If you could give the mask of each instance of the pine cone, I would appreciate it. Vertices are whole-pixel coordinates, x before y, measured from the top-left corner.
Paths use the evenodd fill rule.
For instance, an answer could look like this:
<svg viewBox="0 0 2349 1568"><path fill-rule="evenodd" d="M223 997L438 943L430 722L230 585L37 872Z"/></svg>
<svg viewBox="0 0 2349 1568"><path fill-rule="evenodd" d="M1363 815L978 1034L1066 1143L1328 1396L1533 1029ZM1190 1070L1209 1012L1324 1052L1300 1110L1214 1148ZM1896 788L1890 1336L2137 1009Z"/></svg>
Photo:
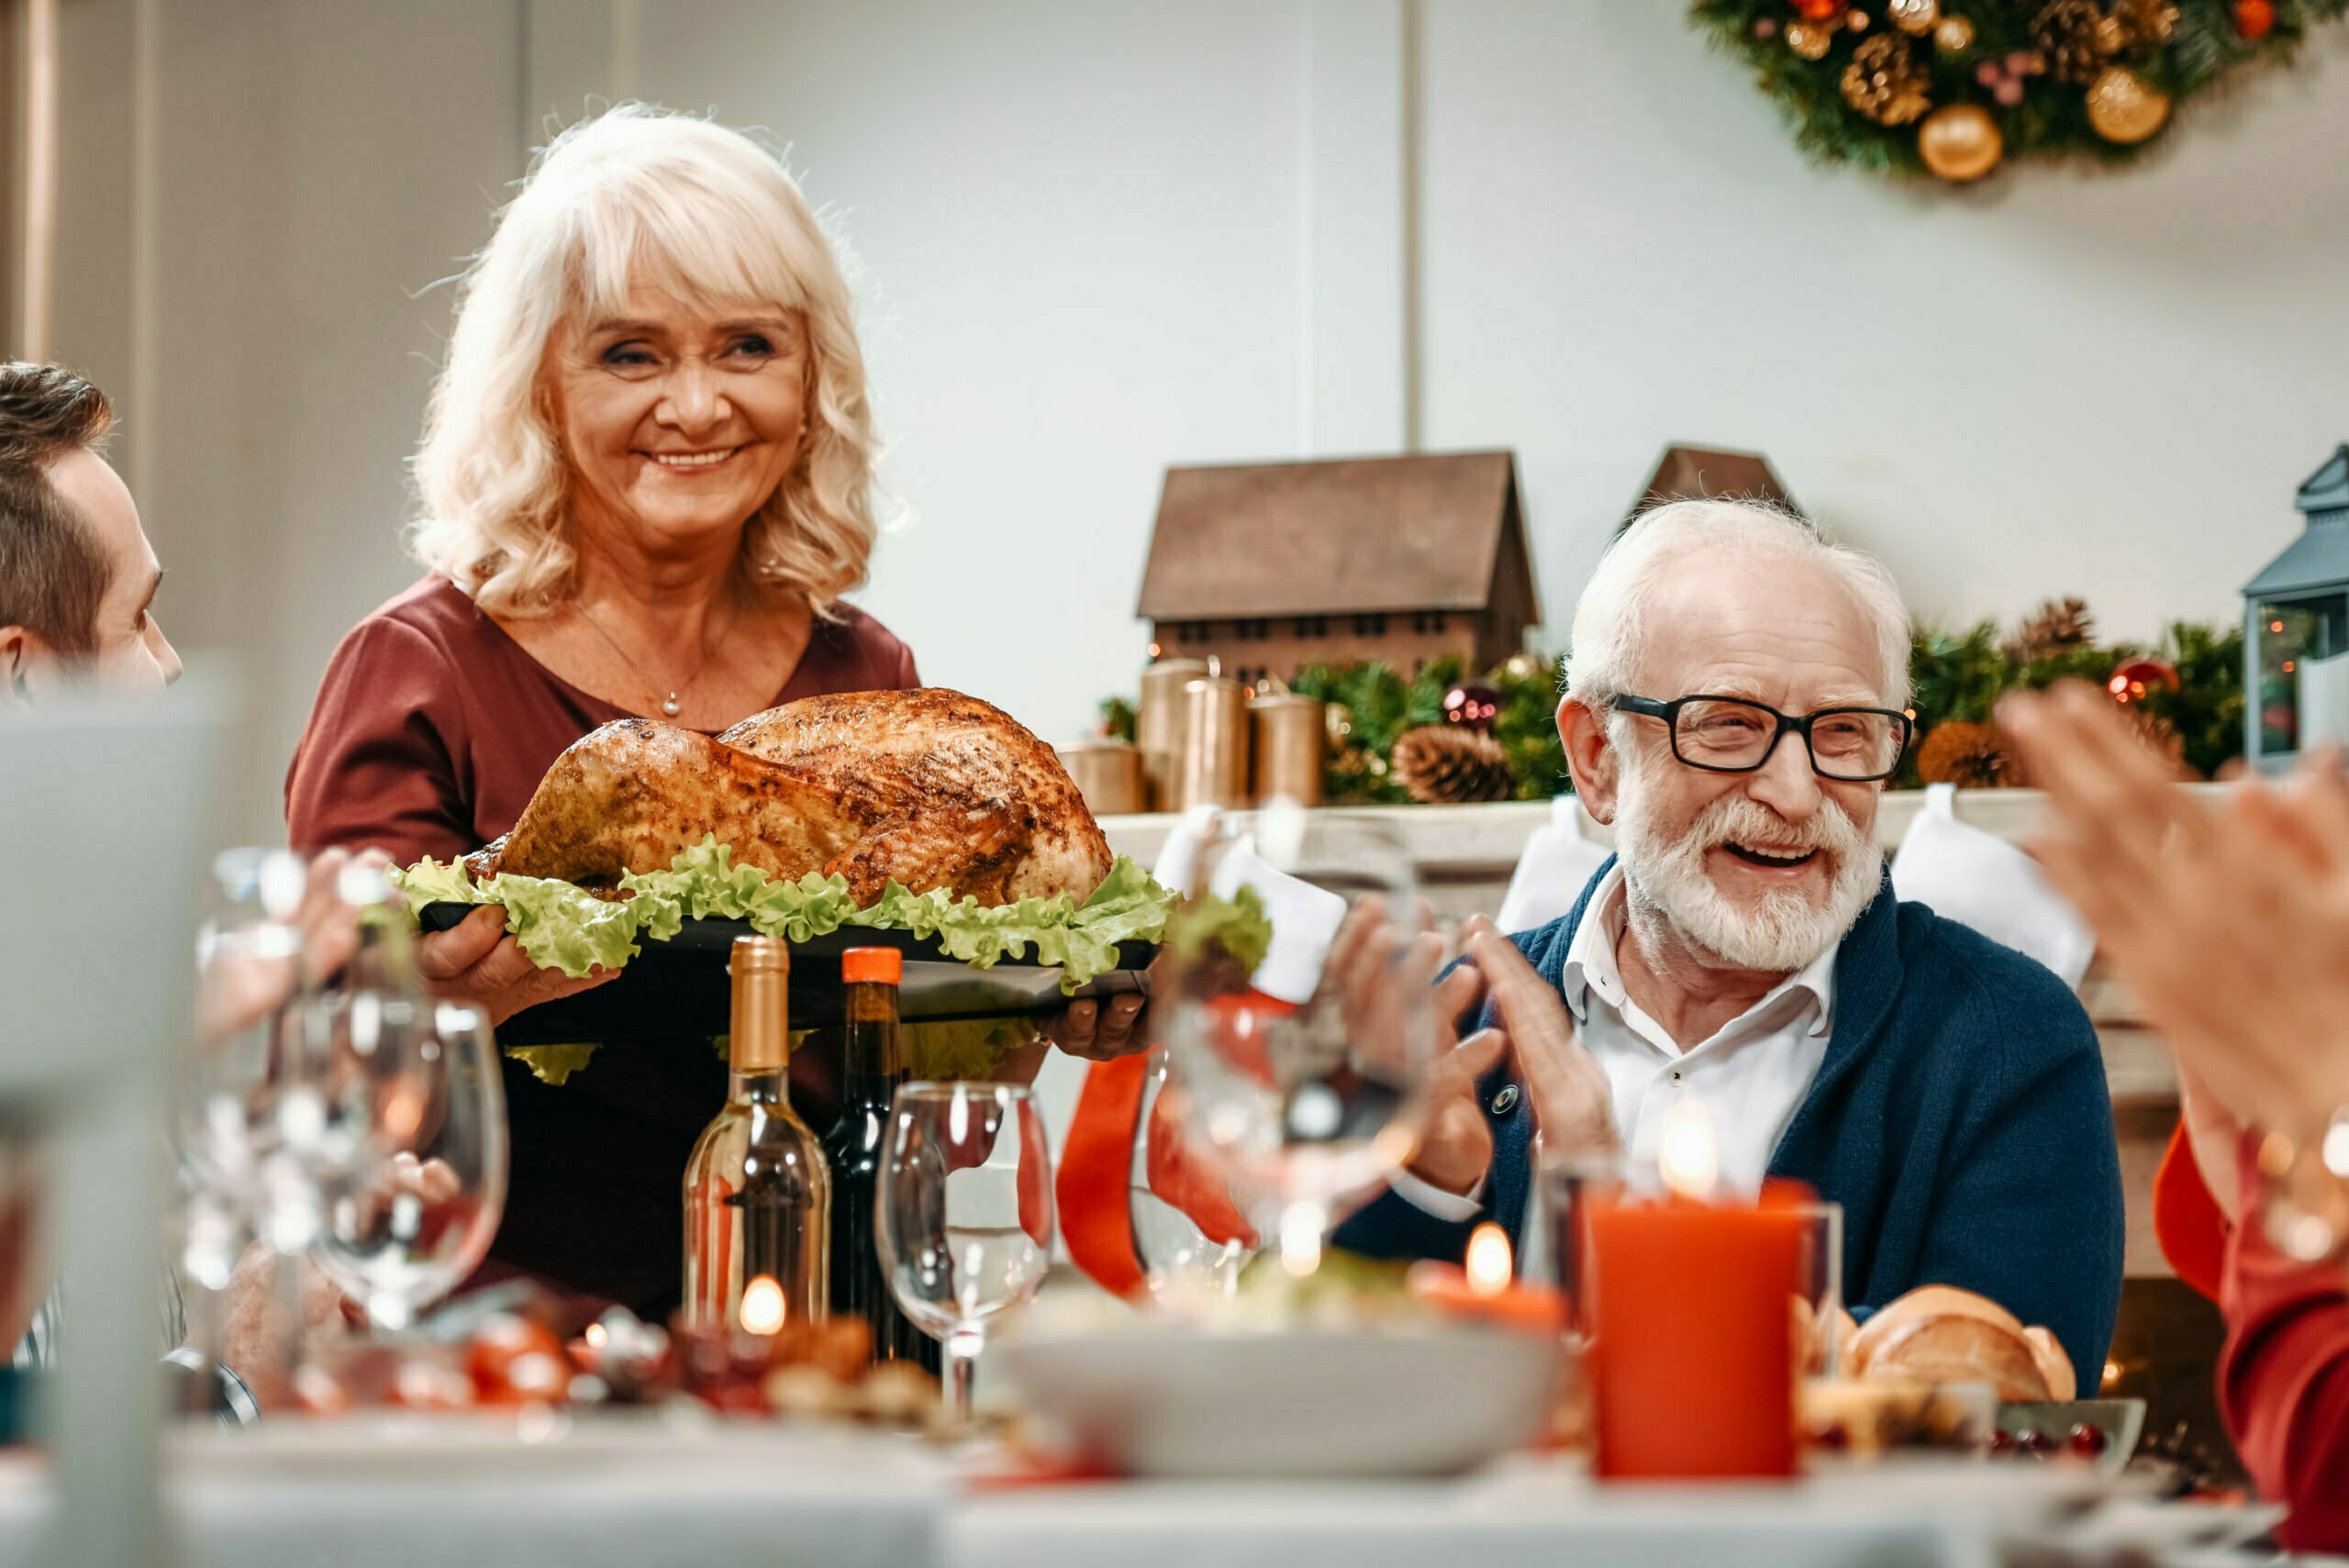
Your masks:
<svg viewBox="0 0 2349 1568"><path fill-rule="evenodd" d="M1886 32L1861 43L1842 75L1841 84L1843 96L1857 111L1884 125L1904 125L1922 116L1931 106L1929 72L1918 63L1910 39L1898 32Z"/></svg>
<svg viewBox="0 0 2349 1568"><path fill-rule="evenodd" d="M1392 754L1393 776L1414 799L1429 805L1504 800L1512 797L1515 782L1503 746L1489 735L1466 730L1463 727L1439 724L1418 727L1397 739Z"/></svg>
<svg viewBox="0 0 2349 1568"><path fill-rule="evenodd" d="M2037 612L2021 623L2009 648L2022 662L2034 662L2089 643L2093 631L2093 617L2083 599L2074 595L2059 600L2047 600Z"/></svg>
<svg viewBox="0 0 2349 1568"><path fill-rule="evenodd" d="M2060 81L2083 87L2095 80L2110 56L2120 50L2120 30L2093 0L2049 0L2032 24L2033 43L2046 59L2048 72Z"/></svg>
<svg viewBox="0 0 2349 1568"><path fill-rule="evenodd" d="M1954 720L1937 725L1925 738L1918 753L1919 775L1925 784L1951 784L1964 788L2016 787L2025 783L2019 760L2005 752L1998 734L1991 726Z"/></svg>

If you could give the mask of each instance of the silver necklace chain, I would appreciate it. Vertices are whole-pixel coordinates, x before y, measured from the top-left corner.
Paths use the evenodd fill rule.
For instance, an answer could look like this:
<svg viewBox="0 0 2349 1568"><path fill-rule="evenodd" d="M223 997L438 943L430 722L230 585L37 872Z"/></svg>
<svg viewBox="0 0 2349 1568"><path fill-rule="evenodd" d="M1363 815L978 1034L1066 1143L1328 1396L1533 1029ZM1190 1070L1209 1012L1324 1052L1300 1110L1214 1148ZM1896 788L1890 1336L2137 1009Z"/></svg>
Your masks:
<svg viewBox="0 0 2349 1568"><path fill-rule="evenodd" d="M674 718L682 712L682 695L700 675L713 656L717 645L726 634L722 633L706 642L700 660L682 682L668 691L659 706L665 716ZM579 601L573 600L571 606L627 666L633 668L640 664ZM730 619L726 630L731 631Z"/></svg>

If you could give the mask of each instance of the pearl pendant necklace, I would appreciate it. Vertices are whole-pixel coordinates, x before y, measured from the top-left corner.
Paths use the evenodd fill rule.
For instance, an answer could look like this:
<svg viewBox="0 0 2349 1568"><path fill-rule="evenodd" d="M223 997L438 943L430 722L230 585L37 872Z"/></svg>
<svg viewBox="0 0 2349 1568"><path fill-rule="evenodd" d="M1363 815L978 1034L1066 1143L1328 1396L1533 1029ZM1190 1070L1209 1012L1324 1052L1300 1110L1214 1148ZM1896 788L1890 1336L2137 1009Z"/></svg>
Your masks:
<svg viewBox="0 0 2349 1568"><path fill-rule="evenodd" d="M658 706L664 716L674 719L682 711L682 690L690 686L707 664L716 646L733 627L730 615L727 626L704 650L700 659L681 687L668 690ZM570 606L622 661L632 665L641 662L632 658L584 606L574 600Z"/></svg>

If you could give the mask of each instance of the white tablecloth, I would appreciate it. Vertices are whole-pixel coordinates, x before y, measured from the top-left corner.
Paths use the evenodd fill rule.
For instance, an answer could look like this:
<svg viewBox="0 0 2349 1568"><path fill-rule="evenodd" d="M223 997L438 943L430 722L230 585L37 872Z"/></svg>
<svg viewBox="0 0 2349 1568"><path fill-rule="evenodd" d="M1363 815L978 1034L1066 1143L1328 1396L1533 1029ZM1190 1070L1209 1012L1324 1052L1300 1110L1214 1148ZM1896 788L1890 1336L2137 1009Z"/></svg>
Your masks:
<svg viewBox="0 0 2349 1568"><path fill-rule="evenodd" d="M1985 1507L1988 1493L1823 1481L1784 1487L1602 1487L1560 1466L1523 1465L1459 1481L1141 1483L980 1494L961 1504L948 1526L946 1568L1441 1568L1451 1563L1508 1568L1519 1564L1637 1563L1645 1568L1965 1568L1994 1562L1997 1522L2037 1510Z"/></svg>
<svg viewBox="0 0 2349 1568"><path fill-rule="evenodd" d="M824 1568L918 1568L939 1561L951 1475L918 1444L904 1440L751 1429L562 1433L533 1452L491 1444L393 1444L368 1451L331 1432L303 1444L304 1432L288 1422L271 1443L236 1437L248 1451L177 1452L168 1465L164 1511L189 1568L731 1568L734 1564ZM61 1568L40 1542L49 1494L38 1471L16 1462L0 1477L0 1568Z"/></svg>
<svg viewBox="0 0 2349 1568"><path fill-rule="evenodd" d="M1457 1481L1071 1484L996 1490L968 1485L921 1444L876 1436L647 1425L570 1431L523 1452L511 1442L390 1441L284 1425L273 1438L173 1454L165 1502L188 1568L1502 1568L1615 1562L1677 1568L1990 1568L2003 1562L2109 1563L2119 1546L2153 1553L2220 1545L2227 1511L2126 1504L2085 1507L2094 1485L2056 1471L1980 1465L1921 1473L1827 1475L1787 1486L1599 1486L1564 1464L1521 1460ZM39 1534L50 1496L39 1465L15 1455L0 1463L0 1568L57 1568ZM2274 1517L2253 1515L2227 1539L2243 1540ZM2003 1549L2027 1539L2038 1549L2021 1557Z"/></svg>

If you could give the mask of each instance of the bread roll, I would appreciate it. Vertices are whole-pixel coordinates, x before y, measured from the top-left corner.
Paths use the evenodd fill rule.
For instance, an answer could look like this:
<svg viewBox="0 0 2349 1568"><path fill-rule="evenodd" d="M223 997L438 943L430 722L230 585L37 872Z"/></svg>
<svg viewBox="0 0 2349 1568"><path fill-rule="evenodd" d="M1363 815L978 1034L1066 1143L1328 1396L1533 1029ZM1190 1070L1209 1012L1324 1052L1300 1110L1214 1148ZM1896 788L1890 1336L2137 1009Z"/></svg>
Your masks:
<svg viewBox="0 0 2349 1568"><path fill-rule="evenodd" d="M1846 1341L1845 1365L1855 1374L1865 1373L1871 1358L1882 1345L1909 1325L1943 1315L1975 1317L2020 1337L2024 1327L2010 1312L1976 1293L1943 1285L1929 1285L1917 1288L1884 1306Z"/></svg>
<svg viewBox="0 0 2349 1568"><path fill-rule="evenodd" d="M1976 1313L1950 1313L1898 1323L1872 1343L1863 1373L1870 1380L1911 1382L1929 1385L1976 1383L1991 1385L2004 1402L2048 1402L2054 1396L2032 1344L2020 1329L2011 1329Z"/></svg>
<svg viewBox="0 0 2349 1568"><path fill-rule="evenodd" d="M2051 1391L2050 1397L2058 1402L2069 1402L2077 1398L2077 1384L2076 1371L2068 1354L2048 1329L2043 1326L2031 1326L2024 1330L2025 1339Z"/></svg>

